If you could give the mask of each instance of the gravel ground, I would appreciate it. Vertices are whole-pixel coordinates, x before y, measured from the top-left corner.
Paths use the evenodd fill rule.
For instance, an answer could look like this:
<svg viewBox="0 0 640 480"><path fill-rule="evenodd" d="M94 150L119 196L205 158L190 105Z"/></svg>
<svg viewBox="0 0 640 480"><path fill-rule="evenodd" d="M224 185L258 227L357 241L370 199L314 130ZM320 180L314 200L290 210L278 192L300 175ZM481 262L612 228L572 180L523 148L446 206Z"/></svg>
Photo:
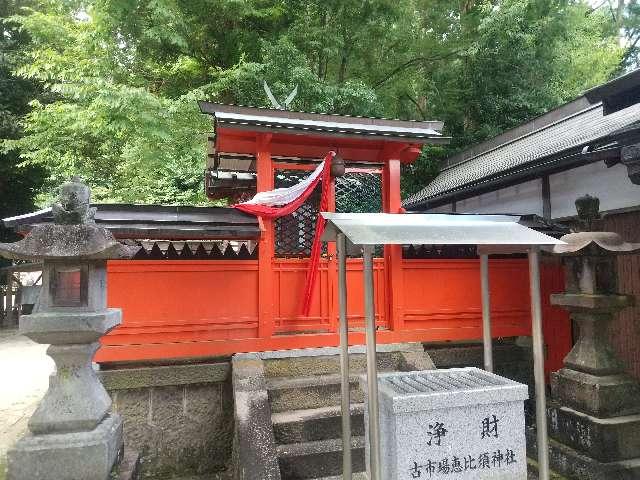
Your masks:
<svg viewBox="0 0 640 480"><path fill-rule="evenodd" d="M47 389L49 376L55 367L51 358L46 355L47 345L37 344L23 336L18 334L17 330L0 330L0 480L4 477L4 465L6 461L6 451L27 431L27 422Z"/></svg>

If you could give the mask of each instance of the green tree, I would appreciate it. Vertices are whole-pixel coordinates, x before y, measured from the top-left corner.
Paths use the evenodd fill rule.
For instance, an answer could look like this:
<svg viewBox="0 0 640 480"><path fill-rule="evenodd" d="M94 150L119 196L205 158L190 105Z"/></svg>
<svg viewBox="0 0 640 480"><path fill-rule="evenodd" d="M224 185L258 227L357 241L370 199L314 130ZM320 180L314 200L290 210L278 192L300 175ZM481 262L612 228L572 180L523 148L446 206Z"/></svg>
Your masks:
<svg viewBox="0 0 640 480"><path fill-rule="evenodd" d="M207 10L200 12L200 18L191 18L184 11L191 2L146 2L155 8L141 8L142 2L99 2L84 12L40 10L14 18L31 35L33 42L28 61L18 71L22 77L43 82L58 96L56 101L46 105L36 102L24 120L26 136L5 143L6 147L20 151L25 164L46 166L50 172L49 185L57 184L74 172L83 175L93 186L96 200L107 201L170 203L201 203L206 201L202 193L202 170L204 162L204 135L210 128L210 120L198 113L196 100L211 99L233 103L267 105L267 100L262 89L262 80L267 80L278 95L298 85L301 93L294 106L301 109L371 115L381 112L373 91L358 81L347 81L338 85L321 82L300 51L284 36L275 41L251 38L258 9L249 10L247 23L237 28L245 30L252 51L230 50L224 38L207 37L206 28L202 42L220 46L205 56L198 34L188 28L191 23L208 24ZM142 25L169 25L166 29L140 28L125 19L138 16ZM231 27L240 14L229 7L237 2L226 3ZM114 5L137 5L134 10L116 9ZM231 38L245 38L240 31ZM273 5L268 12L278 10ZM188 35L195 35L193 42Z"/></svg>
<svg viewBox="0 0 640 480"><path fill-rule="evenodd" d="M588 15L590 9L586 3L551 0L504 0L499 2L467 2L459 14L459 23L452 36L446 39L441 48L454 54L452 59L428 72L426 76L429 82L422 90L428 100L423 108L433 116L445 121L447 132L452 138L452 144L445 155L496 135L577 97L590 87L607 81L616 70L623 53L603 14L598 12ZM421 177L419 182L405 183L405 193L411 193L428 182L439 170L432 164L437 156L431 155L421 159L408 170ZM446 46L450 38L454 43Z"/></svg>
<svg viewBox="0 0 640 480"><path fill-rule="evenodd" d="M624 53L619 65L619 73L632 70L640 66L640 6L637 0L601 0L603 1L594 2L590 13L597 12L610 18L610 29L615 34L619 34L621 38L621 43L624 49Z"/></svg>
<svg viewBox="0 0 640 480"><path fill-rule="evenodd" d="M11 19L32 38L17 75L22 79L43 83L56 100L49 103L35 101L23 120L25 136L4 141L5 151L18 152L24 166L43 166L48 172L44 193L74 172L85 176L93 186L96 198L105 201L169 203L203 203L204 134L211 129L210 120L198 113L196 100L270 106L261 86L265 79L278 97L286 95L298 84L299 92L292 109L346 114L444 120L454 141L450 148L429 148L413 168L407 191L423 186L437 171L437 159L478 140L482 140L576 96L589 87L608 79L623 57L608 14L577 0L409 0L401 2L384 0L95 0L77 1L49 0Z"/></svg>
<svg viewBox="0 0 640 480"><path fill-rule="evenodd" d="M34 3L22 0L8 0L0 4L0 138L18 139L22 133L19 123L20 118L29 111L29 102L36 97L42 97L41 87L33 81L15 76L12 72L15 67L22 52L29 45L29 35L6 20L15 14L23 7ZM44 172L41 167L31 166L19 167L20 160L16 151L0 153L0 219L32 210L34 206L33 200L44 179ZM15 240L15 236L0 225L0 241L8 241Z"/></svg>

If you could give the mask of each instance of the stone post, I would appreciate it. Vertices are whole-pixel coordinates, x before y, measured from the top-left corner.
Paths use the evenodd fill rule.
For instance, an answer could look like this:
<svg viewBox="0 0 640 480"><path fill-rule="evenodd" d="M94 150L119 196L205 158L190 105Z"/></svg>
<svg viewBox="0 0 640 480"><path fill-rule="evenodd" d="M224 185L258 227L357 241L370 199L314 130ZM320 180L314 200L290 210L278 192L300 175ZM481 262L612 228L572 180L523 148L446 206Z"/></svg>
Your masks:
<svg viewBox="0 0 640 480"><path fill-rule="evenodd" d="M565 467L569 466L569 473L580 479L608 478L612 479L640 478L633 475L640 475L640 384L625 373L623 364L616 358L609 340L609 325L617 312L633 304L633 297L618 294L615 255L640 250L640 244L625 243L616 233L585 231L565 235L562 239L567 244L554 246L554 253L563 255L566 271L566 293L552 295L551 303L568 310L580 336L571 351L564 359L564 367L552 375L552 400L549 404L548 413L551 437L570 448L557 448L552 457ZM599 216L597 199L587 196L576 201L579 217L587 229L593 228Z"/></svg>
<svg viewBox="0 0 640 480"><path fill-rule="evenodd" d="M96 210L90 207L90 190L78 177L62 185L59 202L53 205L54 223L37 225L23 240L12 244L0 244L0 255L14 259L43 261L43 286L39 301L31 315L21 316L20 332L38 343L51 344L46 353L55 360L56 370L50 379L49 388L29 422L29 431L8 453L8 480L106 480L122 450L122 419L116 414L110 413L111 401L92 367L92 358L99 346L99 338L121 322L121 310L106 308L106 260L112 258L129 258L134 252L117 242L109 232L97 226L93 219Z"/></svg>

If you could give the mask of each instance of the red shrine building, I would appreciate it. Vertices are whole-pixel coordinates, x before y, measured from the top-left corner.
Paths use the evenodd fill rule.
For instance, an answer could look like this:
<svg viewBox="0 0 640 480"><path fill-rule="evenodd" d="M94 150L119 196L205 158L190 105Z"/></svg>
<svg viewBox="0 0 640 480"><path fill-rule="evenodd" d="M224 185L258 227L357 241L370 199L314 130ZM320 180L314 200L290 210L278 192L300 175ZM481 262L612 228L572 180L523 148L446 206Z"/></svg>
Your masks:
<svg viewBox="0 0 640 480"><path fill-rule="evenodd" d="M231 207L186 207L99 205L96 219L122 240L142 246L134 260L111 261L108 265L108 297L110 305L123 309L123 324L105 337L95 359L101 363L207 358L243 352L333 346L338 344L338 305L335 243L324 244L308 315L301 315L301 303L319 208L319 186L300 207L289 215L274 219L252 216ZM415 162L423 145L447 143L440 121L418 122L296 112L200 102L201 111L213 118L214 131L209 140L205 178L206 193L210 199L231 198L234 202L249 199L256 193L296 185L310 174L331 150L344 168L341 175L331 176L327 208L330 212L382 212L402 214L400 182L401 166ZM473 246L408 245L379 247L375 260L375 298L378 343L464 341L480 339L482 323L479 262ZM492 259L490 285L494 337L530 336L528 266L525 258L505 257ZM547 370L557 370L571 345L570 324L565 312L549 305L549 294L564 290L560 264L550 259L542 267L545 333L548 349ZM348 261L348 306L351 344L364 344L362 262L356 252ZM35 221L46 221L51 213L46 210L4 221L6 225L25 233ZM529 226L537 226L533 218L521 218Z"/></svg>

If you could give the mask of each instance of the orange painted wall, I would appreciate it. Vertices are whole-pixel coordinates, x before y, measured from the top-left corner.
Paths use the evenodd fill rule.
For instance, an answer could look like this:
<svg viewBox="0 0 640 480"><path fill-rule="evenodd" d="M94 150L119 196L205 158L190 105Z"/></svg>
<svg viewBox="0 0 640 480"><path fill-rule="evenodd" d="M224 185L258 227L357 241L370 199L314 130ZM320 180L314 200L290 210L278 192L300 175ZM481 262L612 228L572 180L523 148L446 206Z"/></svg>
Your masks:
<svg viewBox="0 0 640 480"><path fill-rule="evenodd" d="M307 265L305 259L274 259L273 264L273 306L275 326L272 335L260 335L258 308L258 260L234 261L111 261L108 265L108 301L110 306L123 308L123 324L103 338L103 346L96 355L96 361L103 362L222 356L238 352L328 346L337 345L337 295L331 270L335 268L335 260L323 259L310 317L301 319L298 314ZM402 290L396 293L402 306L399 324L392 329L386 317L389 286L385 282L384 259L375 259L374 269L378 342L385 343L413 341L469 340L481 338L481 322L479 264L477 260L402 260ZM530 334L530 318L527 261L518 260L490 260L490 273L494 338ZM549 352L548 368L557 369L571 345L570 325L565 313L551 306L545 301L544 309L546 338ZM363 326L362 260L352 259L348 261L348 307L352 344L364 343ZM562 290L562 271L558 264L542 267L543 299L553 292Z"/></svg>
<svg viewBox="0 0 640 480"><path fill-rule="evenodd" d="M273 263L275 291L275 332L279 334L298 331L317 332L330 332L335 331L337 323L337 300L336 293L330 285L331 279L329 273L331 268L336 269L335 262L322 259L309 317L300 317L301 301L304 288L308 264L308 259L275 259ZM347 281L349 285L348 308L350 326L355 327L364 325L364 308L362 300L364 294L362 286L362 261L357 259L348 260L347 273ZM376 294L376 308L377 324L381 327L387 327L387 322L384 314L385 292L383 287L384 275L384 263L382 259L374 259L374 282ZM332 318L332 312L336 315Z"/></svg>
<svg viewBox="0 0 640 480"><path fill-rule="evenodd" d="M110 345L174 343L179 342L201 342L256 337L258 333L257 260L241 261L112 261L108 263L108 305L123 308L123 324L107 336L106 343Z"/></svg>
<svg viewBox="0 0 640 480"><path fill-rule="evenodd" d="M479 261L465 260L403 260L404 286L404 304L403 320L404 328L410 330L425 329L444 330L449 338L480 338L479 334L482 321ZM528 272L525 260L490 260L490 282L492 325L495 336L514 336L530 334L530 309L528 283Z"/></svg>

